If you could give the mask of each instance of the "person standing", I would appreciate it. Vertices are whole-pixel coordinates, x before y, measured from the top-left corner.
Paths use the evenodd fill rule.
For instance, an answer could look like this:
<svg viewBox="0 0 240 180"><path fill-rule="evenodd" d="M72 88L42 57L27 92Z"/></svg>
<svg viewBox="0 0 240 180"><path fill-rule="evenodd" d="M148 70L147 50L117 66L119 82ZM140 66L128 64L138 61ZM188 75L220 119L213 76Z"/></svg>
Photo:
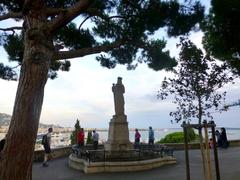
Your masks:
<svg viewBox="0 0 240 180"><path fill-rule="evenodd" d="M150 125L149 130L149 139L148 144L152 149L152 147L154 144L154 140L155 140L154 136L154 132L152 127Z"/></svg>
<svg viewBox="0 0 240 180"><path fill-rule="evenodd" d="M216 130L215 134L217 138L217 147L222 147L222 141L220 132L217 130Z"/></svg>
<svg viewBox="0 0 240 180"><path fill-rule="evenodd" d="M140 141L141 135L138 130L139 129L135 129L135 149L139 149Z"/></svg>
<svg viewBox="0 0 240 180"><path fill-rule="evenodd" d="M42 165L44 166L42 167L46 167L48 166L47 162L50 160L51 156L51 135L53 130L54 129L50 128L48 129L48 133L43 136L42 142L44 149L44 153L45 151L44 156L44 160Z"/></svg>
<svg viewBox="0 0 240 180"><path fill-rule="evenodd" d="M98 147L99 135L96 131L97 130L93 130L93 147L95 151Z"/></svg>
<svg viewBox="0 0 240 180"><path fill-rule="evenodd" d="M77 135L77 142L80 148L83 148L84 146L84 130L85 129L81 128Z"/></svg>
<svg viewBox="0 0 240 180"><path fill-rule="evenodd" d="M6 141L6 135L0 142L0 153L3 149Z"/></svg>
<svg viewBox="0 0 240 180"><path fill-rule="evenodd" d="M211 137L209 140L209 147L210 149L214 149L214 145L213 140Z"/></svg>
<svg viewBox="0 0 240 180"><path fill-rule="evenodd" d="M226 130L226 129L222 127L221 129L221 133L222 147L224 148L228 148L229 144L227 137Z"/></svg>
<svg viewBox="0 0 240 180"><path fill-rule="evenodd" d="M2 152L6 142L6 135L0 142L0 159L1 161Z"/></svg>

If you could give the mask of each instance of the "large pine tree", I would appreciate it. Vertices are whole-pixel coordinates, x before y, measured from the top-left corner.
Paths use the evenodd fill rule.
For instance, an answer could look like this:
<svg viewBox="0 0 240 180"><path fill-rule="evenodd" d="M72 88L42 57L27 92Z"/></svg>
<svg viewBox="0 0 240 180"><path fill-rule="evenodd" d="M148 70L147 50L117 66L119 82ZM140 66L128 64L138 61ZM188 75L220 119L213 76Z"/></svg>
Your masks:
<svg viewBox="0 0 240 180"><path fill-rule="evenodd" d="M232 67L234 72L240 74L240 20L239 22L240 16L240 0L211 0L211 8L209 13L203 24L202 28L204 32L203 44L206 51L212 56L220 60L228 62Z"/></svg>
<svg viewBox="0 0 240 180"><path fill-rule="evenodd" d="M70 59L98 53L97 61L103 66L110 68L114 68L117 64L126 64L128 69L134 69L137 63L143 62L147 63L149 67L155 70L160 70L164 68L170 69L177 64L175 60L169 56L169 51L164 51L166 42L163 40L150 38L159 28L164 28L167 32L169 36L176 36L187 33L191 30L196 29L196 25L203 17L204 8L198 2L190 0L186 0L184 4L180 4L175 0L170 1L152 0L38 0L34 1L26 0L0 0L0 21L11 19L22 22L22 26L15 26L4 28L0 28L1 36L1 42L9 56L9 60L18 62L21 67L18 87L10 126L7 138L7 142L3 152L3 159L0 165L0 180L27 180L31 179L31 172L35 140L41 111L44 93L44 88L48 78L56 78L56 70L68 70L70 66ZM16 79L16 74L12 68L0 64L0 76L4 79ZM81 21L78 25L73 23L76 18Z"/></svg>

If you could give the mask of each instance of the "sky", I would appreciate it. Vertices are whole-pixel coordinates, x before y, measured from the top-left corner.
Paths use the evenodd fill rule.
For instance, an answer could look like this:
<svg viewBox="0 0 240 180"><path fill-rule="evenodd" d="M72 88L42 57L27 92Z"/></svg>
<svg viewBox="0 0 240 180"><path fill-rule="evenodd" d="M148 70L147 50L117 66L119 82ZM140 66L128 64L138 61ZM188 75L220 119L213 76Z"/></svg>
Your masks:
<svg viewBox="0 0 240 180"><path fill-rule="evenodd" d="M147 128L152 125L155 128L176 128L180 127L181 123L171 123L172 117L169 116L169 112L174 111L176 107L170 100L166 100L162 101L157 98L157 92L160 88L161 82L165 76L169 77L172 75L164 71L157 72L148 68L146 64L139 65L136 70L128 71L125 66L117 65L116 69L109 69L101 67L99 63L95 60L95 55L91 55L81 58L76 58L71 60L71 68L69 72L58 72L58 78L54 80L49 79L46 85L43 105L40 122L48 124L57 124L62 126L73 127L78 118L82 127L89 128L108 128L109 122L114 114L114 109L113 94L111 89L112 83L116 83L118 76L122 77L125 88L125 112L130 128ZM15 96L18 82L0 80L0 113L12 114ZM227 112L220 114L214 112L214 119L217 126L232 127L240 127L240 106L233 107ZM239 99L240 80L233 85L226 86L224 90L227 90L227 102L231 103ZM167 48L170 50L171 56L177 57L179 51L176 47L176 39L172 38L168 39ZM201 40L203 34L200 32L191 34L190 38L198 47L202 47ZM8 63L6 52L0 47L0 62Z"/></svg>

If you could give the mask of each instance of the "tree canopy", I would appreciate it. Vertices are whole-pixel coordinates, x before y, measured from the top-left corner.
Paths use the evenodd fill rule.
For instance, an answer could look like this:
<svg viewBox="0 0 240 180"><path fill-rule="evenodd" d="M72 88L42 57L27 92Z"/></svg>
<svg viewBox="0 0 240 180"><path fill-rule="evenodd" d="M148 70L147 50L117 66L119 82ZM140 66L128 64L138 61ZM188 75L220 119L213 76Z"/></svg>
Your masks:
<svg viewBox="0 0 240 180"><path fill-rule="evenodd" d="M240 73L240 25L239 21L240 17L240 0L211 0L211 8L209 14L206 18L203 24L203 28L204 34L203 42L205 50L211 55L220 60L229 62L235 72Z"/></svg>
<svg viewBox="0 0 240 180"><path fill-rule="evenodd" d="M173 101L177 106L177 110L173 112L169 112L176 122L183 120L191 121L197 119L199 124L202 123L203 118L212 119L212 111L222 110L226 92L219 92L219 89L223 87L226 84L233 81L233 77L229 74L229 70L227 64L218 65L214 59L209 56L204 54L201 49L197 48L191 41L185 39L181 39L181 50L179 60L179 68L176 70L174 78L166 78L163 82L160 90L157 96L162 100L167 98L167 96L172 95L174 99Z"/></svg>
<svg viewBox="0 0 240 180"><path fill-rule="evenodd" d="M1 28L1 42L8 54L10 61L16 61L21 65L24 53L24 39L27 28L27 20L26 15L33 14L33 9L39 8L39 2L44 4L40 14L44 21L41 28L44 28L44 36L49 35L51 39L50 40L54 47L54 52L49 71L49 77L54 78L57 76L56 71L61 70L69 70L70 66L68 59L74 58L96 53L100 53L97 58L101 65L108 68L113 68L118 64L126 64L128 69L134 69L138 63L146 62L151 69L158 70L165 68L170 69L177 64L174 58L170 58L168 50L164 50L167 41L160 39L153 39L149 37L156 31L165 27L169 36L176 36L187 33L191 30L196 29L196 24L202 20L204 8L198 2L181 4L176 1L144 0L136 0L132 1L124 0L85 0L77 1L73 0L65 1L60 0L56 1L49 0L43 1L38 0L38 4L30 1L2 1L0 8L1 9L0 20L13 19L17 21L23 21L22 26L16 27ZM0 77L6 79L16 79L16 73L10 68L0 65ZM38 33L36 30L32 32ZM39 41L41 40L39 35Z"/></svg>

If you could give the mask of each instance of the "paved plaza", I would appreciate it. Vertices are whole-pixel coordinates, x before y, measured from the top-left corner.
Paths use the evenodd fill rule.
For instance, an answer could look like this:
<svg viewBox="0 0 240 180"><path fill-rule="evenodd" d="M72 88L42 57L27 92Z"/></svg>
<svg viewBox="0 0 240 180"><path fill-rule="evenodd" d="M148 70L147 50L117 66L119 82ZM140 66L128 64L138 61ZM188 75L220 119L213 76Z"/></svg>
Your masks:
<svg viewBox="0 0 240 180"><path fill-rule="evenodd" d="M173 165L168 165L158 168L150 170L137 172L119 173L108 173L88 174L72 169L68 167L68 158L63 158L54 160L49 163L49 167L45 168L41 166L41 163L34 163L33 168L33 180L104 180L108 179L115 180L186 180L185 164L185 160L184 151L175 151L174 155L177 159L177 164ZM240 147L232 147L234 148L223 149L219 149L218 151L220 168L221 172L221 180L240 180ZM199 150L190 150L189 153L190 158L191 180L203 180L201 159ZM213 166L213 171L215 171L214 164ZM213 153L212 158L213 160Z"/></svg>

